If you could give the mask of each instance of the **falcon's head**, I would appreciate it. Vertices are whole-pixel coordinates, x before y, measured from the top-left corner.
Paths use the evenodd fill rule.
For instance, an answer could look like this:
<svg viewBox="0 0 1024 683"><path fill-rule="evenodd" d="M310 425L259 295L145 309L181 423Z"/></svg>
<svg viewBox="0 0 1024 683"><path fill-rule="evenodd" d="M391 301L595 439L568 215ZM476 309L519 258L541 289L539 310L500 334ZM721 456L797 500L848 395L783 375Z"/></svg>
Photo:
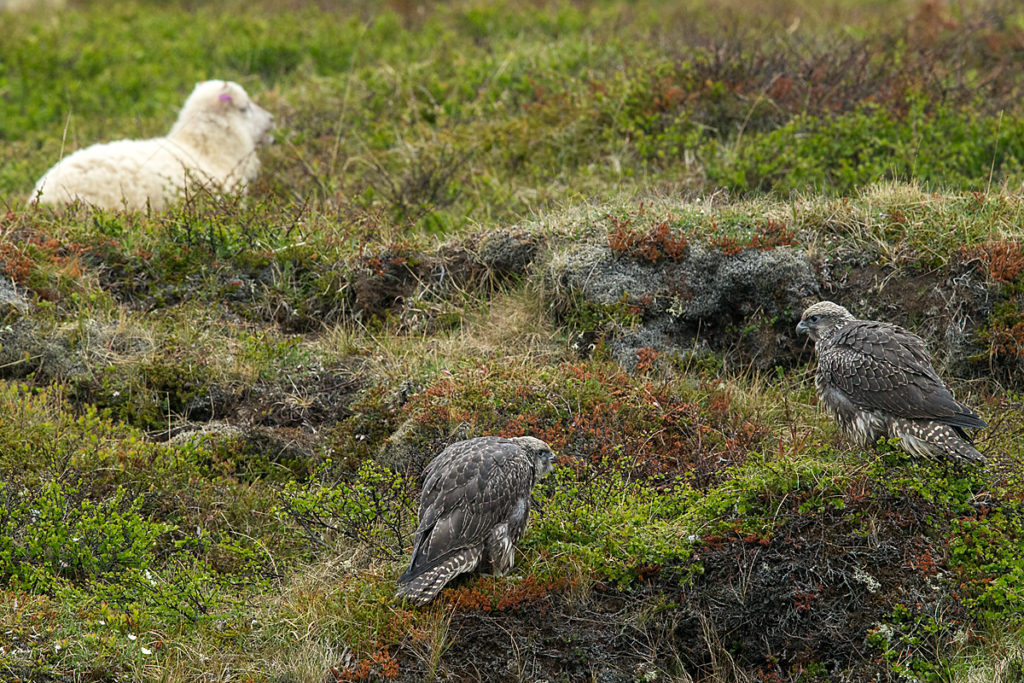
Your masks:
<svg viewBox="0 0 1024 683"><path fill-rule="evenodd" d="M511 438L510 440L529 455L533 463L535 483L552 471L554 454L548 444L536 438L528 436Z"/></svg>
<svg viewBox="0 0 1024 683"><path fill-rule="evenodd" d="M855 320L854 316L844 307L830 301L821 301L810 306L804 310L801 320L795 329L799 333L807 333L814 342L826 339L839 328L847 323Z"/></svg>

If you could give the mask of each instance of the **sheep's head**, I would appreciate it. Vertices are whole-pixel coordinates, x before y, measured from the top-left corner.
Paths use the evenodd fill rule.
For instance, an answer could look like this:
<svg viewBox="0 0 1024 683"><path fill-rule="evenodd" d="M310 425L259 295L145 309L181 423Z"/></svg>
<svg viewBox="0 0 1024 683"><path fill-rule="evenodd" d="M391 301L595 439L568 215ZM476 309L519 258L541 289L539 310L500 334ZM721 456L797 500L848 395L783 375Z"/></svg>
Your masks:
<svg viewBox="0 0 1024 683"><path fill-rule="evenodd" d="M274 141L269 133L273 125L273 116L252 101L242 86L234 82L217 80L198 83L183 107L171 135L186 133L199 129L208 134L213 133L210 128L219 128L244 138L254 147Z"/></svg>

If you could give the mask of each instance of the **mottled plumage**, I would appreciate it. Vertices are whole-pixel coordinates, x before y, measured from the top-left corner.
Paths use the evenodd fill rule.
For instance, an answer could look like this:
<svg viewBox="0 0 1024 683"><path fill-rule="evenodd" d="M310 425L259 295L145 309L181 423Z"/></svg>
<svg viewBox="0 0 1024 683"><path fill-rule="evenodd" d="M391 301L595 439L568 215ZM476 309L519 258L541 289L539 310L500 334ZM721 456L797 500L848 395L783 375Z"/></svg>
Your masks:
<svg viewBox="0 0 1024 683"><path fill-rule="evenodd" d="M485 566L496 575L505 573L514 563L514 546L527 527L533 486L551 470L553 454L547 444L532 437L503 438L481 437L452 444L433 459L424 470L419 510L419 521L409 568L398 580L397 595L419 604L429 603L448 582L460 574Z"/></svg>
<svg viewBox="0 0 1024 683"><path fill-rule="evenodd" d="M899 437L903 449L915 456L958 463L985 463L985 457L974 448L966 431L988 426L976 412L956 400L932 367L923 340L905 329L889 323L856 319L843 307L827 300L807 307L796 330L807 333L815 343L818 365L815 383L818 396L825 408L837 421L845 436L862 446L873 444L881 437Z"/></svg>

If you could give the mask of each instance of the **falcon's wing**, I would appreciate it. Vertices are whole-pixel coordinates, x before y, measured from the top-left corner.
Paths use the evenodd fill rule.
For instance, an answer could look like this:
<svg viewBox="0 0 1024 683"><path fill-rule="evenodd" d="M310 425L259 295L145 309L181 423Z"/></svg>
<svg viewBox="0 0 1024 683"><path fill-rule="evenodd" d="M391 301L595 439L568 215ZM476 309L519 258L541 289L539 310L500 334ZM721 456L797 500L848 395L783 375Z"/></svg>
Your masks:
<svg viewBox="0 0 1024 683"><path fill-rule="evenodd" d="M484 437L454 444L437 456L426 468L420 503L420 518L409 569L399 579L400 583L410 580L467 548L483 543L488 533L495 525L507 520L517 500L530 493L532 482L531 463L518 447L504 439Z"/></svg>
<svg viewBox="0 0 1024 683"><path fill-rule="evenodd" d="M856 321L838 330L818 358L818 370L826 384L840 390L861 408L883 411L897 417L934 420L958 427L977 428L987 426L974 411L956 400L932 368L923 339L898 326L872 321Z"/></svg>

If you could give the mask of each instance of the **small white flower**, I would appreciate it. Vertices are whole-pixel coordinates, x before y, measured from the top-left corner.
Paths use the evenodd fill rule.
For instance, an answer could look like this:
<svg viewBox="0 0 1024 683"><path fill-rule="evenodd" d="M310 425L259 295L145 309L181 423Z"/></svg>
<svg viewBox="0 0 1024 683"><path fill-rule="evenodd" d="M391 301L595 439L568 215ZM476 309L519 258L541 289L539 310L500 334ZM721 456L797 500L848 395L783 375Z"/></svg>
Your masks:
<svg viewBox="0 0 1024 683"><path fill-rule="evenodd" d="M128 634L127 636L129 640L134 641L137 639L137 636L133 634Z"/></svg>
<svg viewBox="0 0 1024 683"><path fill-rule="evenodd" d="M140 649L143 655L151 655L152 651L149 649L145 647L141 647Z"/></svg>
<svg viewBox="0 0 1024 683"><path fill-rule="evenodd" d="M115 390L112 394L113 397L119 397L120 393L120 392Z"/></svg>

